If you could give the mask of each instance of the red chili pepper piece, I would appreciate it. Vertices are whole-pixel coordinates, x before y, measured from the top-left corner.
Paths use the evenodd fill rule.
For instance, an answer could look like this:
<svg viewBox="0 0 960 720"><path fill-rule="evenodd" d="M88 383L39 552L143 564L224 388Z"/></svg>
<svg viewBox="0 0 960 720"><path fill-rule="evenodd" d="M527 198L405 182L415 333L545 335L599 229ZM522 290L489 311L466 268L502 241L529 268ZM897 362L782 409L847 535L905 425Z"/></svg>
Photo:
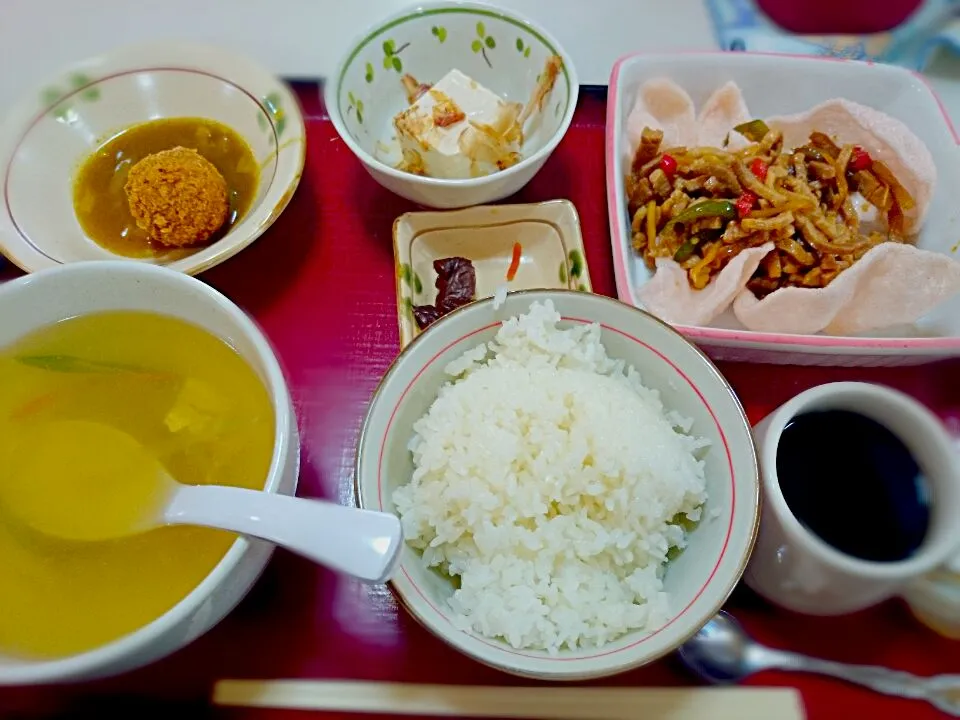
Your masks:
<svg viewBox="0 0 960 720"><path fill-rule="evenodd" d="M758 201L758 197L753 193L749 191L745 191L737 200L735 204L736 205L737 213L740 218L746 217L750 212Z"/></svg>
<svg viewBox="0 0 960 720"><path fill-rule="evenodd" d="M860 146L854 146L849 164L848 165L849 169L856 171L864 170L870 168L872 164L872 159L869 153Z"/></svg>
<svg viewBox="0 0 960 720"><path fill-rule="evenodd" d="M768 171L768 165L760 158L754 158L750 165L750 170L761 182L765 182Z"/></svg>
<svg viewBox="0 0 960 720"><path fill-rule="evenodd" d="M669 177L672 178L677 170L677 160L668 154L664 154L661 158L659 165L660 169Z"/></svg>
<svg viewBox="0 0 960 720"><path fill-rule="evenodd" d="M519 268L522 254L522 247L519 242L515 242L513 246L511 263L510 264L506 276L506 280L509 282L513 281Z"/></svg>

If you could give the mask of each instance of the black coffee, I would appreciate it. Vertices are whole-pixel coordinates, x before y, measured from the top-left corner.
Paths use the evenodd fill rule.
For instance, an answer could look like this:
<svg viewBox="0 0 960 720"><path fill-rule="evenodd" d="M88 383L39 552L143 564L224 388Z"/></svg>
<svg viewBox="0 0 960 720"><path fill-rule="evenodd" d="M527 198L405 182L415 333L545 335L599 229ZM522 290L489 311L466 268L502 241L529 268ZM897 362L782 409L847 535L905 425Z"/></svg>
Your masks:
<svg viewBox="0 0 960 720"><path fill-rule="evenodd" d="M798 415L785 428L780 438L777 455L777 470L781 491L790 510L803 525L837 550L860 559L882 562L900 561L909 557L923 544L930 521L929 497L925 479L913 455L899 438L878 422L854 412L830 409Z"/></svg>

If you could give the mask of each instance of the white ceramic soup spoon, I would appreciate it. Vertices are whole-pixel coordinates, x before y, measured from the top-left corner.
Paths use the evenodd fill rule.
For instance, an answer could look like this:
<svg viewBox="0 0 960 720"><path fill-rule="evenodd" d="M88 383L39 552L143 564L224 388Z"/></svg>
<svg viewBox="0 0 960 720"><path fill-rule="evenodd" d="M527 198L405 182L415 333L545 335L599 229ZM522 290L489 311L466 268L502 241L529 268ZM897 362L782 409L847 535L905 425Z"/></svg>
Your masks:
<svg viewBox="0 0 960 720"><path fill-rule="evenodd" d="M123 431L101 423L85 421L57 421L36 426L3 443L4 476L0 484L0 499L7 513L37 531L57 538L80 541L112 540L167 525L193 525L226 530L267 540L323 565L371 583L385 582L394 570L403 539L399 519L391 514L345 507L326 502L220 485L187 485L177 482L140 442Z"/></svg>

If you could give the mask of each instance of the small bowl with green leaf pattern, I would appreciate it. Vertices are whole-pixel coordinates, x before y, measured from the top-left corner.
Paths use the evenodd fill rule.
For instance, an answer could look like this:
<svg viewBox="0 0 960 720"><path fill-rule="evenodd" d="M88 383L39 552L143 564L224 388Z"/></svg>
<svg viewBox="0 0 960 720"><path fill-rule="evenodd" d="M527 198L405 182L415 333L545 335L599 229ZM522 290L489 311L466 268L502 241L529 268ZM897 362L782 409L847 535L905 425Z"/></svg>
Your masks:
<svg viewBox="0 0 960 720"><path fill-rule="evenodd" d="M325 83L324 96L326 109L340 136L376 181L398 195L432 208L453 208L490 203L519 191L540 169L561 140L572 120L578 97L578 80L570 57L547 31L513 11L479 3L453 1L425 3L378 21L349 45L335 72ZM412 174L398 168L401 158L392 119L410 105L401 77L408 74L423 84L433 85L454 68L507 101L526 104L534 94L549 58L559 56L563 65L550 92L525 126L520 162L492 174L464 179L443 179Z"/></svg>
<svg viewBox="0 0 960 720"><path fill-rule="evenodd" d="M197 274L233 256L258 238L284 210L299 183L305 159L305 126L296 98L284 83L248 58L214 47L176 41L123 47L66 68L13 106L0 125L0 251L27 273L78 261L120 259L158 264L189 274ZM253 187L248 189L246 206L219 237L209 244L142 255L120 253L94 241L78 219L74 192L79 171L87 159L123 131L154 120L193 118L226 126L246 144L258 169ZM123 188L126 170L118 157L111 183ZM199 150L200 138L177 143ZM110 205L110 212L126 213L127 207Z"/></svg>

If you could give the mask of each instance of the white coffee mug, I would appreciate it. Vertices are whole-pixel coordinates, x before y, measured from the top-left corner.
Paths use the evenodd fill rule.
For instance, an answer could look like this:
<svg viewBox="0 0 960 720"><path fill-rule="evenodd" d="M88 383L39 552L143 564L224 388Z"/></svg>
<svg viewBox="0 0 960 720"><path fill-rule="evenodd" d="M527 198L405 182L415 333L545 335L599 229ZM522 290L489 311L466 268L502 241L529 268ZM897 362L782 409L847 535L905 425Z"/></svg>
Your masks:
<svg viewBox="0 0 960 720"><path fill-rule="evenodd" d="M866 608L904 591L914 581L947 561L960 547L960 460L950 437L935 415L909 396L881 386L851 381L818 386L799 394L753 427L762 471L763 503L758 539L744 578L748 585L766 599L785 608L812 615L838 615ZM915 553L902 561L878 562L860 559L841 552L804 527L790 510L780 489L777 470L777 455L780 436L789 422L801 413L827 410L845 410L858 413L882 424L906 444L926 478L930 493L930 525L923 543ZM811 455L811 473L829 452L843 452L842 438L826 438L835 443L829 451Z"/></svg>

